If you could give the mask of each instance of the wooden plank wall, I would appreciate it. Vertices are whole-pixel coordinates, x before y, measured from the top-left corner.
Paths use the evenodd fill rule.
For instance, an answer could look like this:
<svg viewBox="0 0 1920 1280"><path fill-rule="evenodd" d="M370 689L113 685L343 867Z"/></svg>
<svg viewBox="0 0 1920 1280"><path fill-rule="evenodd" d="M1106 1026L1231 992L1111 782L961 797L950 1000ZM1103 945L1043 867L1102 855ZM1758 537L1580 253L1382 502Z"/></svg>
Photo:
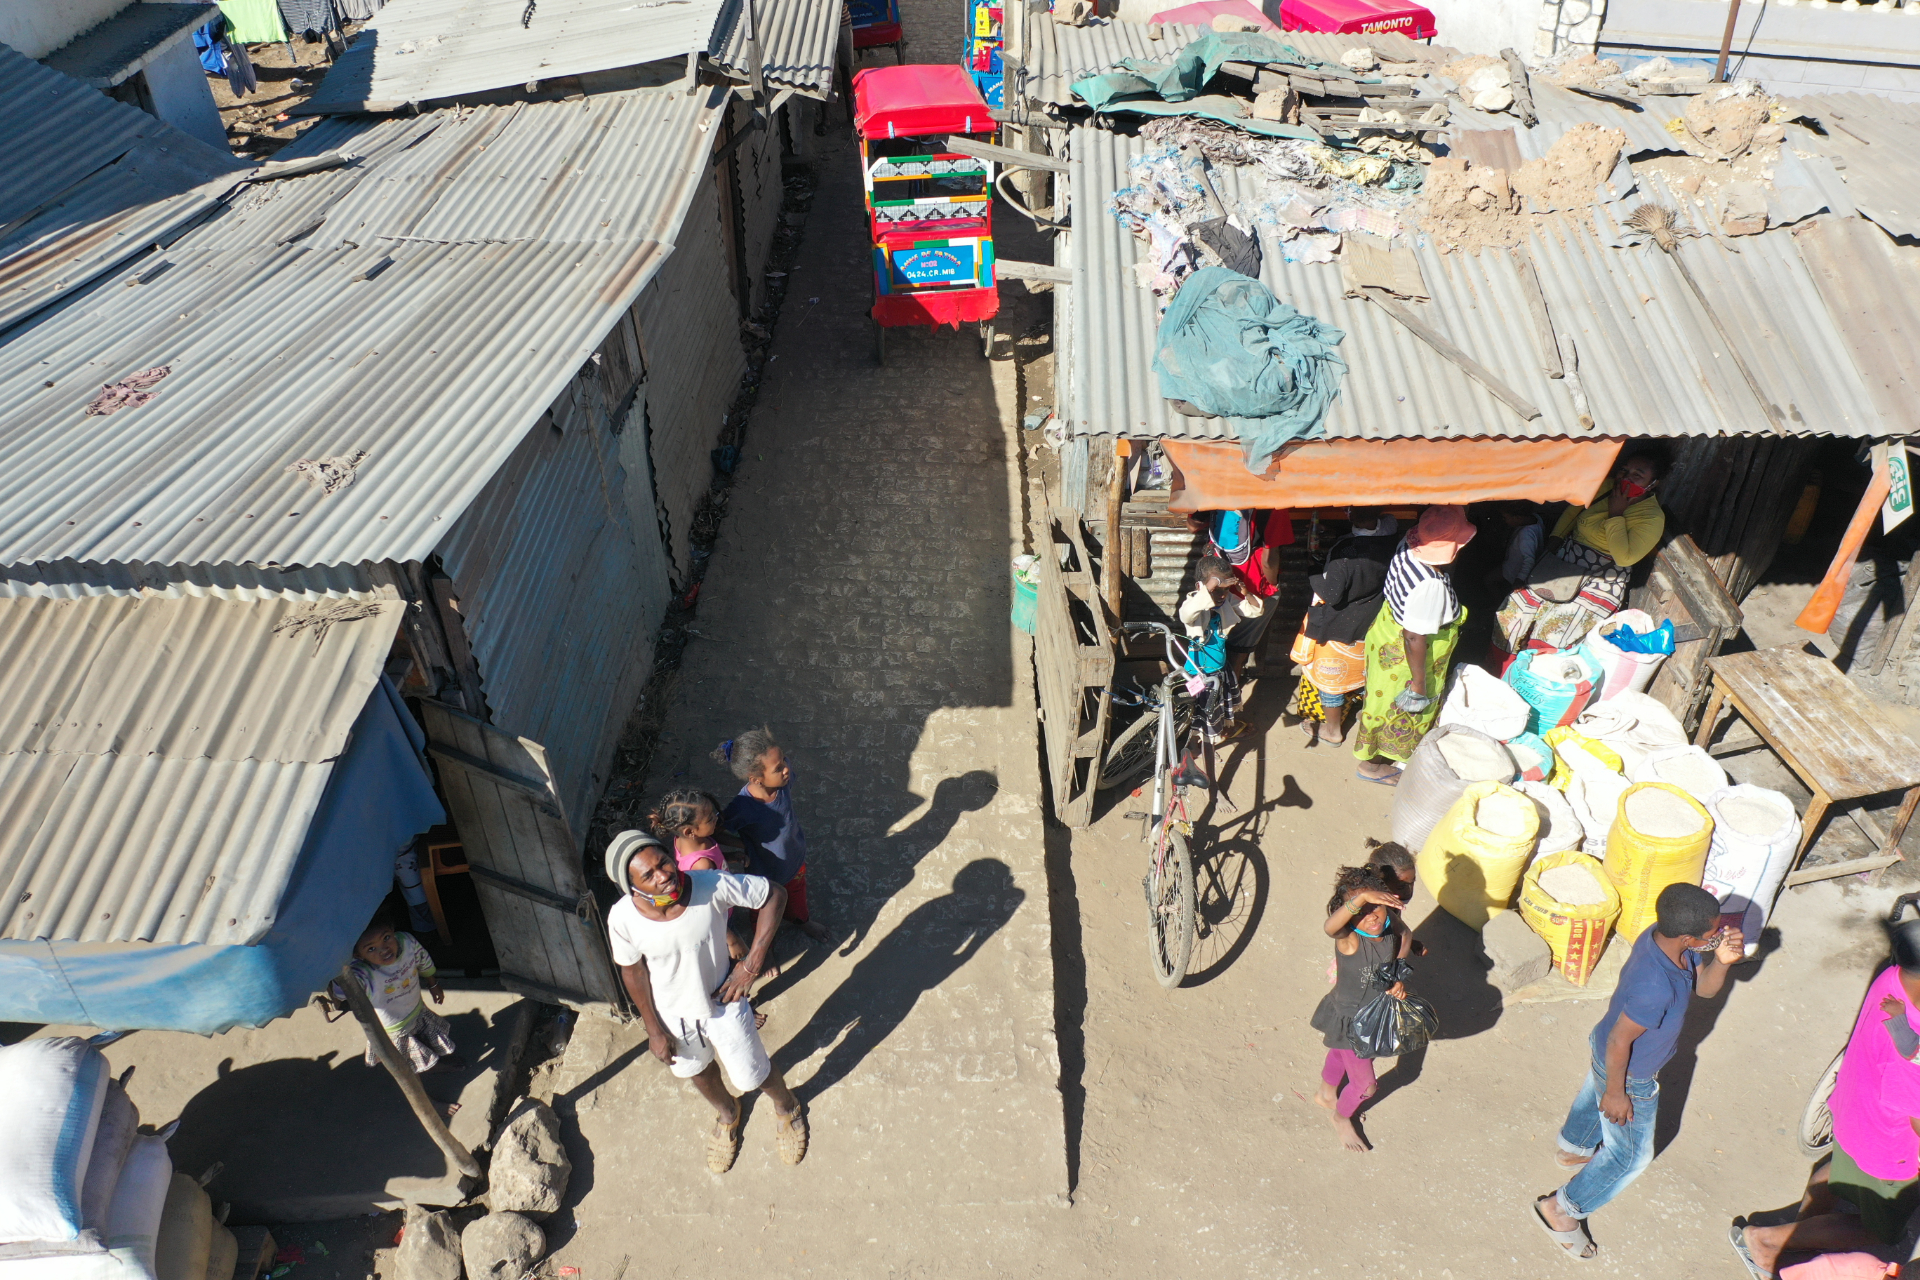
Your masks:
<svg viewBox="0 0 1920 1280"><path fill-rule="evenodd" d="M1115 656L1104 605L1091 573L1084 533L1077 517L1060 515L1049 508L1044 490L1036 485L1029 490L1034 517L1033 542L1040 565L1035 637L1036 674L1047 763L1057 819L1072 828L1090 824L1099 763L1106 742ZM1060 563L1065 548L1067 564Z"/></svg>
<svg viewBox="0 0 1920 1280"><path fill-rule="evenodd" d="M502 985L545 1000L624 1007L625 999L613 969L602 919L585 881L576 844L539 745L508 734L427 699L420 704L442 793L470 864L548 892L576 905L571 911L512 892L477 874L472 877L502 969Z"/></svg>
<svg viewBox="0 0 1920 1280"><path fill-rule="evenodd" d="M1699 437L1680 441L1674 451L1675 466L1661 486L1661 502L1668 515L1667 535L1689 534L1735 602L1744 598L1772 564L1820 440L1795 438Z"/></svg>

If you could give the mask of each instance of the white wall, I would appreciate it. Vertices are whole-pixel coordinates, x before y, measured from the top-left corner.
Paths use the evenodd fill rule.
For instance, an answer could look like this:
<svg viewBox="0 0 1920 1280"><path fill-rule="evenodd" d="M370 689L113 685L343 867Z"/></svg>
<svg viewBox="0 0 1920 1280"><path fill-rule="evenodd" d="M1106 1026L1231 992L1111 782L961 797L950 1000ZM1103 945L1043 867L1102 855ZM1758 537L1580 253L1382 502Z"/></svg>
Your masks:
<svg viewBox="0 0 1920 1280"><path fill-rule="evenodd" d="M128 0L0 0L0 41L31 58L38 59L56 50L126 7Z"/></svg>
<svg viewBox="0 0 1920 1280"><path fill-rule="evenodd" d="M1502 49L1511 48L1526 57L1536 53L1536 34L1542 26L1543 8L1542 0L1421 0L1434 14L1437 31L1435 43L1470 53L1498 54ZM1561 7L1550 2L1545 9Z"/></svg>
<svg viewBox="0 0 1920 1280"><path fill-rule="evenodd" d="M209 86L209 82L191 39L181 39L166 48L143 69L156 116L186 133L223 151L230 150L225 130Z"/></svg>

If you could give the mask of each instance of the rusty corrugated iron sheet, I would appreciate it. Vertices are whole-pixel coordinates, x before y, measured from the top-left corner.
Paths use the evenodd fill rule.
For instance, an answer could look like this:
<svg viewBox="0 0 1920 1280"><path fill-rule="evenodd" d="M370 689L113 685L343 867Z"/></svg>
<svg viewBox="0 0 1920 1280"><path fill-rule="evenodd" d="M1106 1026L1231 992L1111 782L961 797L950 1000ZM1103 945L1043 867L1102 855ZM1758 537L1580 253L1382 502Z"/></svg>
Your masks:
<svg viewBox="0 0 1920 1280"><path fill-rule="evenodd" d="M297 566L415 560L429 554L593 351L669 252L693 190L706 178L713 120L728 91L717 85L690 97L683 88L636 90L577 101L439 112L414 120L321 127L293 155L343 149L364 154L344 168L254 186L224 215L13 332L0 373L0 564L52 560ZM103 417L84 413L101 385L159 365L172 369L147 403ZM323 486L294 465L333 459L350 480Z"/></svg>

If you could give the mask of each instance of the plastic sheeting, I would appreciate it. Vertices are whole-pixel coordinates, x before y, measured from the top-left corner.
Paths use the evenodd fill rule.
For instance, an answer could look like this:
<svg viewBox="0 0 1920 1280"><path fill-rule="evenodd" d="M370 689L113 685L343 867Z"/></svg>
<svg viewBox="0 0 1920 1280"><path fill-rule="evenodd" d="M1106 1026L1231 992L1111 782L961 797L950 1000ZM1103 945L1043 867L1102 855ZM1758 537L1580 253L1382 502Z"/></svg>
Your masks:
<svg viewBox="0 0 1920 1280"><path fill-rule="evenodd" d="M1168 440L1161 443L1177 469L1169 507L1174 513L1244 508L1267 509L1383 505L1463 504L1508 499L1585 504L1593 500L1623 442L1616 440L1336 440L1303 442L1285 449L1260 475L1246 469L1239 445Z"/></svg>
<svg viewBox="0 0 1920 1280"><path fill-rule="evenodd" d="M363 708L310 827L272 929L257 946L226 946L28 941L0 941L0 1020L92 1026L110 1030L159 1029L214 1034L238 1025L259 1026L302 1006L346 960L355 940L392 885L395 852L445 817L420 756L425 738L388 681L382 678Z"/></svg>
<svg viewBox="0 0 1920 1280"><path fill-rule="evenodd" d="M1345 333L1282 302L1260 281L1222 267L1204 267L1190 277L1168 305L1159 329L1154 367L1163 397L1185 401L1209 415L1227 417L1241 434L1246 468L1255 472L1268 466L1281 448L1303 436L1318 434L1348 367L1335 350Z"/></svg>

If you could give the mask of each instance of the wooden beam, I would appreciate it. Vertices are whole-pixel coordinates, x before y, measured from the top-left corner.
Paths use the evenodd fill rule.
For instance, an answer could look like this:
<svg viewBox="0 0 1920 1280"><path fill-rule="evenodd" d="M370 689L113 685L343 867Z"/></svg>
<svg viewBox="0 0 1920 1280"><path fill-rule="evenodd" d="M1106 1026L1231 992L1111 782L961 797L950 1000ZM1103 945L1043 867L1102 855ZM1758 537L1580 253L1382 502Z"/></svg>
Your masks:
<svg viewBox="0 0 1920 1280"><path fill-rule="evenodd" d="M1783 883L1786 888L1851 874L1858 874L1879 870L1903 860L1900 856L1880 855L1803 868L1788 875Z"/></svg>
<svg viewBox="0 0 1920 1280"><path fill-rule="evenodd" d="M1070 269L1056 266L1001 258L995 258L994 269L996 276L1003 278L1046 282L1056 284L1069 284L1072 280L1072 273Z"/></svg>
<svg viewBox="0 0 1920 1280"><path fill-rule="evenodd" d="M453 1138L436 1104L430 1099L409 1060L398 1051L385 1029L357 975L349 963L339 974L339 984L375 1055L395 1080L418 1121L461 1176L478 1179L482 1170L472 1154Z"/></svg>
<svg viewBox="0 0 1920 1280"><path fill-rule="evenodd" d="M1056 157L979 142L967 137L950 135L945 145L949 151L1011 167L1043 170L1064 173L1070 171L1070 163Z"/></svg>
<svg viewBox="0 0 1920 1280"><path fill-rule="evenodd" d="M1451 341L1399 304L1386 290L1373 286L1364 286L1361 291L1364 296L1387 312L1390 316L1483 386L1525 420L1539 419L1542 415L1540 411Z"/></svg>

